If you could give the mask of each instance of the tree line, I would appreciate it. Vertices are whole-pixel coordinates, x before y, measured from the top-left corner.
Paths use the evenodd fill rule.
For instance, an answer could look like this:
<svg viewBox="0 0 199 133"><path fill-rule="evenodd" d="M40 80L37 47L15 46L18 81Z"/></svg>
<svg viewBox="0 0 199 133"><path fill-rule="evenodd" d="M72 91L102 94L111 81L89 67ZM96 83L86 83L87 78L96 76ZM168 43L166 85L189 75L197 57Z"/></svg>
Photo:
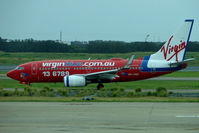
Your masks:
<svg viewBox="0 0 199 133"><path fill-rule="evenodd" d="M158 51L165 42L134 42L114 41L105 41L101 40L89 41L87 43L79 41L77 41L71 42L71 45L62 42L51 40L36 40L32 39L16 40L10 40L4 39L0 37L0 51L9 52L57 52L64 53L62 52L75 53L118 53L137 52L141 51L146 52L153 52ZM199 42L194 41L196 42L189 42L188 49L188 51L195 52L199 52Z"/></svg>

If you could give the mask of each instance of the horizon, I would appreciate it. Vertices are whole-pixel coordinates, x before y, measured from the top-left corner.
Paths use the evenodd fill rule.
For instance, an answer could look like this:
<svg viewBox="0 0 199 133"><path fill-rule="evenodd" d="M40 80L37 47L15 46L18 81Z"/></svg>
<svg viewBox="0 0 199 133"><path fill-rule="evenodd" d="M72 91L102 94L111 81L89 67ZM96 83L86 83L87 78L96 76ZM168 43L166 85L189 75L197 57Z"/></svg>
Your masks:
<svg viewBox="0 0 199 133"><path fill-rule="evenodd" d="M87 41L81 40L77 40L67 41L53 40L48 39L46 40L39 40L32 38L17 39L13 39L3 38L0 36L1 39L5 39L7 42L12 41L19 41L17 40L21 41L26 40L31 40L31 39L35 41L52 41L61 43L74 42L80 42L84 43L82 42L97 41L104 41L105 43L105 41L120 42L130 43L135 42L142 42L151 43L149 42L156 43L165 43L166 41L167 40L163 41L129 41L115 40L85 40ZM199 41L193 41L189 40L189 42L199 42Z"/></svg>

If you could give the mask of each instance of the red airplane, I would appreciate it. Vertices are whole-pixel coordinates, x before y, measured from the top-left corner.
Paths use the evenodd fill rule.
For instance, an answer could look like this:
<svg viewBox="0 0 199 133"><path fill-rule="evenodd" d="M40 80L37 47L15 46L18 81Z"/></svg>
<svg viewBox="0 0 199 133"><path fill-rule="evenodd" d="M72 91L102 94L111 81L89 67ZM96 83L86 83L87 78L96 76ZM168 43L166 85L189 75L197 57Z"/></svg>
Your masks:
<svg viewBox="0 0 199 133"><path fill-rule="evenodd" d="M98 83L97 89L103 88L103 83L114 82L121 82L141 80L150 78L166 74L180 70L186 68L188 61L194 60L193 58L184 60L185 55L191 33L192 28L194 20L185 20L183 24L178 31L169 38L169 39L162 47L159 51L151 55L143 57L138 59L134 59L134 55L128 60L123 59L119 58L113 58L109 60L59 60L37 61L31 62L20 65L13 70L7 73L7 76L11 78L19 81L24 84L28 84L36 82L64 82L64 85L68 87L85 86L91 83Z"/></svg>

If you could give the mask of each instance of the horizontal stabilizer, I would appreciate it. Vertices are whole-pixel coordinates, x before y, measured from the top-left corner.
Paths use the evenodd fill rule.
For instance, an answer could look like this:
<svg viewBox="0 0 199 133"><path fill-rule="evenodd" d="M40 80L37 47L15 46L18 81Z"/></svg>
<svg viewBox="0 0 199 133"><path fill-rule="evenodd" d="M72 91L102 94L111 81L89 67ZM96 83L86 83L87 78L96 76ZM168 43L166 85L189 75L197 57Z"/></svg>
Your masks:
<svg viewBox="0 0 199 133"><path fill-rule="evenodd" d="M170 63L170 66L176 65L180 65L185 63L191 61L195 60L195 58L192 58L184 60L180 62L178 62Z"/></svg>

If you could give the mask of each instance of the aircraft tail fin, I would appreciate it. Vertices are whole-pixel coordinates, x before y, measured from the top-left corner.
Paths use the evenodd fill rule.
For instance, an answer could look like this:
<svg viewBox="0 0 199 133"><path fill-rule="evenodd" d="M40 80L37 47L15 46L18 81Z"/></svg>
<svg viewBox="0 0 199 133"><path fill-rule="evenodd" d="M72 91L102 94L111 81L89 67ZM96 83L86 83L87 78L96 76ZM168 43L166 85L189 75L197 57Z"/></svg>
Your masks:
<svg viewBox="0 0 199 133"><path fill-rule="evenodd" d="M188 44L191 33L192 28L194 21L195 20L190 19L189 20L185 20L183 24L176 33L172 35L169 39L162 47L159 51L152 55L150 59L155 60L163 60L169 62L180 62L184 61L184 56L185 58L186 51Z"/></svg>

